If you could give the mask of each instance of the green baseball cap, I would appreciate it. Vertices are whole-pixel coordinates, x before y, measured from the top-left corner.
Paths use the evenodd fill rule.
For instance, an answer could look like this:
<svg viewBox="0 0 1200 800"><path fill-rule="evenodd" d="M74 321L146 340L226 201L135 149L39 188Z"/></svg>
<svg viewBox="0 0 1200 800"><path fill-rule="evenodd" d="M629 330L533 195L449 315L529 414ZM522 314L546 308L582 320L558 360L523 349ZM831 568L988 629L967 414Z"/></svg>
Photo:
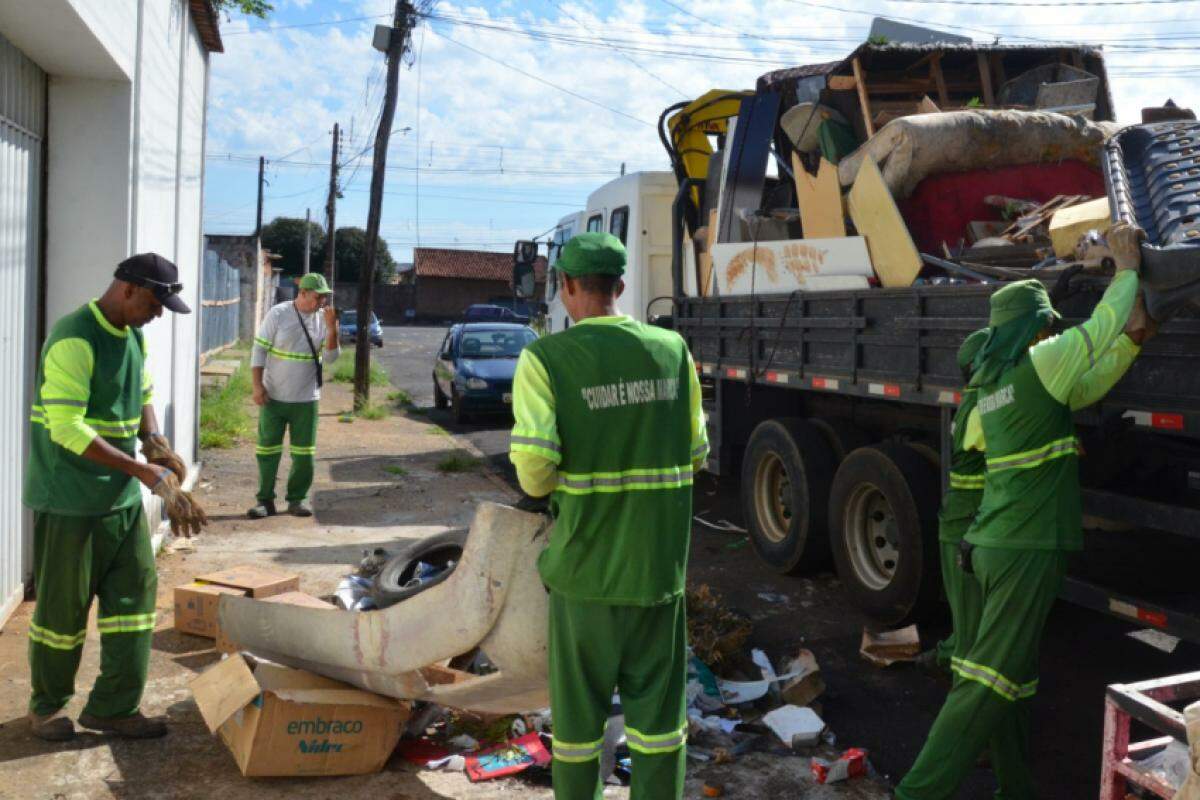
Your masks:
<svg viewBox="0 0 1200 800"><path fill-rule="evenodd" d="M554 268L571 277L586 275L605 275L620 276L624 274L627 257L626 250L620 239L611 234L600 232L587 232L574 236L564 247Z"/></svg>
<svg viewBox="0 0 1200 800"><path fill-rule="evenodd" d="M328 285L323 275L319 273L308 273L301 278L299 282L299 289L304 290L311 290L315 291L319 294L330 294L332 291Z"/></svg>
<svg viewBox="0 0 1200 800"><path fill-rule="evenodd" d="M990 313L989 326L996 328L1017 320L1038 318L1044 325L1055 319L1060 319L1061 315L1054 309L1045 287L1038 280L1028 279L1009 284L992 295L990 299Z"/></svg>

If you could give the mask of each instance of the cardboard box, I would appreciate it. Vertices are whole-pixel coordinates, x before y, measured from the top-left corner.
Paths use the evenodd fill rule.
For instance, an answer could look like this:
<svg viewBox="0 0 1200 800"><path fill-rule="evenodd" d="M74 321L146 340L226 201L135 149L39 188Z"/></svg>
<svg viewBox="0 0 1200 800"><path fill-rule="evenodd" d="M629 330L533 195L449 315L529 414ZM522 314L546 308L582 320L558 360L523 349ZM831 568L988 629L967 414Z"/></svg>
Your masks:
<svg viewBox="0 0 1200 800"><path fill-rule="evenodd" d="M337 609L333 605L305 593L292 591L265 598L261 602L282 603L314 608ZM239 650L239 646L225 635L218 627L215 646L218 651L224 653L233 653Z"/></svg>
<svg viewBox="0 0 1200 800"><path fill-rule="evenodd" d="M217 612L219 599L222 594L246 595L244 590L223 586L198 583L192 583L174 588L174 625L176 630L183 633L211 638L215 638L218 634Z"/></svg>
<svg viewBox="0 0 1200 800"><path fill-rule="evenodd" d="M219 585L242 590L245 595L253 598L260 599L288 592L299 591L299 575L246 565L233 567L225 570L196 576L195 581L199 583Z"/></svg>
<svg viewBox="0 0 1200 800"><path fill-rule="evenodd" d="M386 763L399 740L412 708L408 703L376 695L321 676L265 662L254 662L241 655L229 656L198 677L191 684L194 699L209 730L219 736L232 753L242 775L256 777L366 774L379 771Z"/></svg>
<svg viewBox="0 0 1200 800"><path fill-rule="evenodd" d="M1112 225L1110 201L1106 196L1057 211L1053 215L1049 223L1048 230L1055 255L1061 258L1072 258L1078 240L1090 230L1095 229L1104 235Z"/></svg>

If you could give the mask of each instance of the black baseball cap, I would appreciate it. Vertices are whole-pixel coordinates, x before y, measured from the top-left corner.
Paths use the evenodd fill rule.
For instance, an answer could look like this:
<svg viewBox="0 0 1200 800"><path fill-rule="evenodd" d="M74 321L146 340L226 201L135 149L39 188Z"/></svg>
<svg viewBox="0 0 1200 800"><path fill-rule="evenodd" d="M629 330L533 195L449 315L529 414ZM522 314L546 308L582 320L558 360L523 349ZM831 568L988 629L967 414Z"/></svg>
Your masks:
<svg viewBox="0 0 1200 800"><path fill-rule="evenodd" d="M178 268L171 262L157 253L140 253L119 263L113 277L120 280L149 289L165 307L176 313L186 314L192 311L179 295L184 286L179 281Z"/></svg>

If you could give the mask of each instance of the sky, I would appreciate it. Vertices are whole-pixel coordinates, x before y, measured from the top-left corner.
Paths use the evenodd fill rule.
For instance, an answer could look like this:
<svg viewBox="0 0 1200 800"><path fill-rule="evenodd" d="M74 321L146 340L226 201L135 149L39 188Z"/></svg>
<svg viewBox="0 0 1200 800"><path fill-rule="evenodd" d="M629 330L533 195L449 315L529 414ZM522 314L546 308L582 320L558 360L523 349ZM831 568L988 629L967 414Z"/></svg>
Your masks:
<svg viewBox="0 0 1200 800"><path fill-rule="evenodd" d="M865 38L873 16L885 16L973 37L982 42L1085 41L1104 45L1118 121L1138 122L1140 109L1172 97L1182 105L1200 106L1192 88L1200 71L1200 0L1001 0L649 0L617 3L580 0L501 0L467 3L438 0L414 33L412 53L400 72L398 102L389 151L381 231L397 261L410 261L413 245L511 251L513 241L545 233L563 216L583 208L588 194L622 171L670 169L656 130L663 108L713 89L751 89L758 76L772 69L842 58ZM233 14L221 20L225 53L212 55L208 117L204 223L206 233L250 233L254 226L258 156L267 157L264 221L311 212L323 224L333 124L344 129L338 226L365 226L373 142L383 95L385 57L371 46L374 26L390 23L393 0L274 0L275 10L266 22Z"/></svg>

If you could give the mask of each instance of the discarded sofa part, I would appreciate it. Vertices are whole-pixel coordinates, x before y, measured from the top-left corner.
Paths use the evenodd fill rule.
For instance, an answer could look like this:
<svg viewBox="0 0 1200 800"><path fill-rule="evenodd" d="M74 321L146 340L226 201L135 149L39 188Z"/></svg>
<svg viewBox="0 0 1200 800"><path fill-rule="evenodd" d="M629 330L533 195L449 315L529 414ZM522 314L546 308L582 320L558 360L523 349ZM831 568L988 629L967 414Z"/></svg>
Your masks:
<svg viewBox="0 0 1200 800"><path fill-rule="evenodd" d="M1102 146L1117 129L1115 123L1095 122L1051 113L1008 110L971 110L909 116L891 122L838 164L840 182L844 188L854 184L863 160L870 156L879 164L885 183L897 200L908 197L920 182L931 175L1025 164L1052 163L1072 159L1096 166Z"/></svg>
<svg viewBox="0 0 1200 800"><path fill-rule="evenodd" d="M281 603L311 608L326 609L335 608L330 603L302 592L287 592L262 599L263 603ZM225 635L218 625L215 645L215 649L222 653L235 653L238 649L237 645ZM214 622L217 617L214 610Z"/></svg>
<svg viewBox="0 0 1200 800"><path fill-rule="evenodd" d="M519 713L547 707L547 596L536 570L537 559L548 540L549 518L492 503L482 503L478 508L459 563L444 581L432 584L389 609L366 612L312 609L280 604L259 603L246 598L224 597L219 610L221 629L242 648L264 658L332 678L391 697L422 700L483 713ZM481 677L435 666L477 648L484 652L497 671Z"/></svg>
<svg viewBox="0 0 1200 800"><path fill-rule="evenodd" d="M1129 127L1110 140L1105 150L1106 179L1115 219L1138 224L1146 231L1148 240L1142 247L1142 276L1145 284L1148 310L1155 319L1163 320L1187 303L1200 303L1200 135L1200 121L1176 121Z"/></svg>
<svg viewBox="0 0 1200 800"><path fill-rule="evenodd" d="M375 695L317 675L234 655L213 666L190 683L194 698L207 727L228 746L243 775L255 777L364 774L380 771L391 755L412 709L409 703Z"/></svg>
<svg viewBox="0 0 1200 800"><path fill-rule="evenodd" d="M859 234L866 238L873 268L883 288L901 288L910 286L921 271L922 261L904 220L889 189L885 184L874 159L869 156L862 159L858 174L847 196L847 204L850 215Z"/></svg>

